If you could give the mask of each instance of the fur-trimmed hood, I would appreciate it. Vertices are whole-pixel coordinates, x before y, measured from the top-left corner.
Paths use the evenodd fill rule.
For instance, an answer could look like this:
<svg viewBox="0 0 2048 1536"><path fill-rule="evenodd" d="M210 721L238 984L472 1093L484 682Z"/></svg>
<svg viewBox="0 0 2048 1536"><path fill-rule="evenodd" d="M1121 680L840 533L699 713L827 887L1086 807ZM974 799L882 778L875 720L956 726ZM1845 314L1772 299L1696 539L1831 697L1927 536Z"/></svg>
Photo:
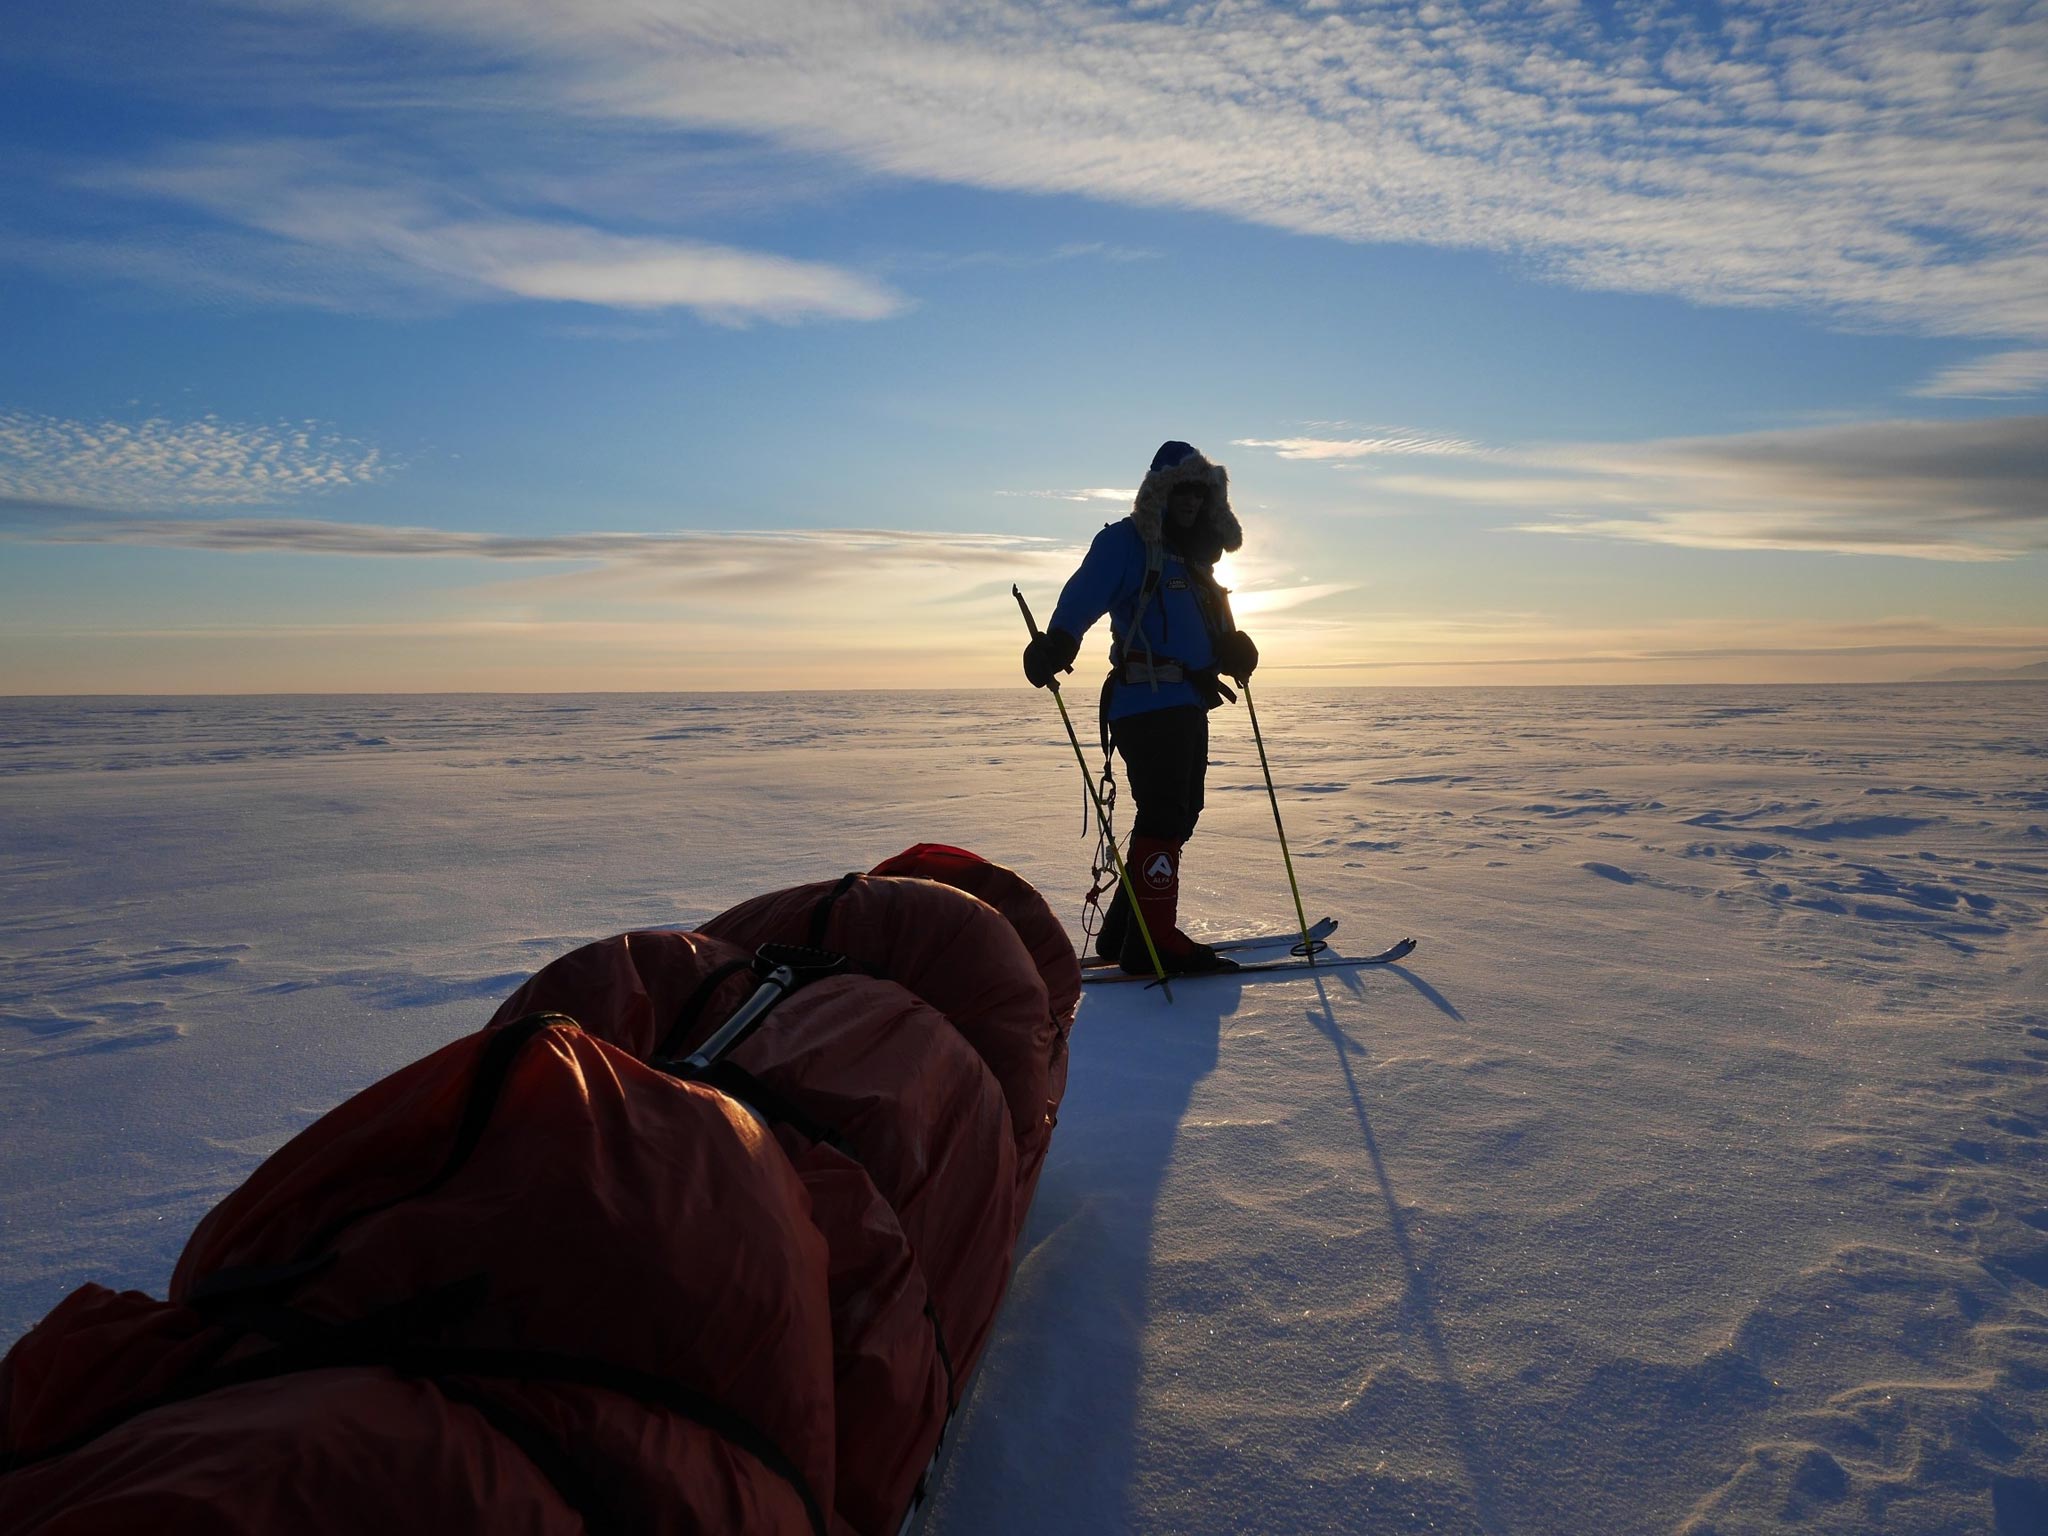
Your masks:
<svg viewBox="0 0 2048 1536"><path fill-rule="evenodd" d="M1137 530L1149 545L1161 538L1169 498L1175 485L1196 482L1210 489L1209 503L1203 519L1224 552L1234 552L1242 545L1242 529L1229 504L1227 470L1222 464L1214 463L1185 443L1168 442L1160 448L1136 495L1131 516Z"/></svg>

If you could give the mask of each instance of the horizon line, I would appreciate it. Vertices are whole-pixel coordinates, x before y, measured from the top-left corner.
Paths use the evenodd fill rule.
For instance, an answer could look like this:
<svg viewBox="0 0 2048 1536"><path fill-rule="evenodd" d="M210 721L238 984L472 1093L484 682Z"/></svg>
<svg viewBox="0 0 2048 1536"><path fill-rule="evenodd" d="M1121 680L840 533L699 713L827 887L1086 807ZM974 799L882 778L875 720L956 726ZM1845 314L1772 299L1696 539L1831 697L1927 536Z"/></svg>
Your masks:
<svg viewBox="0 0 2048 1536"><path fill-rule="evenodd" d="M0 693L0 703L77 699L190 699L403 698L463 697L469 698L597 697L770 696L931 693L936 694L1016 692L1013 685L964 687L922 685L893 688L814 687L806 688L548 689L450 689L183 691L131 692L112 691ZM1463 683L1391 682L1340 684L1282 684L1280 688L1307 691L1362 691L1419 689L1472 691L1596 689L1668 689L1747 688L1759 689L2020 686L2048 684L2048 676L1957 678L1922 677L1881 680L1712 680L1645 682L1620 681Z"/></svg>

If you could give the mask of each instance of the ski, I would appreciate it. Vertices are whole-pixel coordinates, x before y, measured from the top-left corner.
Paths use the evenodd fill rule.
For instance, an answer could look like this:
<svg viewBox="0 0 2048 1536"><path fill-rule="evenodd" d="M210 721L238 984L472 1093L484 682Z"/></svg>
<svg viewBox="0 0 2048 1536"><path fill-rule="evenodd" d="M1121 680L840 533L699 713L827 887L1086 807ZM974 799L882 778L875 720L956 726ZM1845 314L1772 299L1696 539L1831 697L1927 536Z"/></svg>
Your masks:
<svg viewBox="0 0 2048 1536"><path fill-rule="evenodd" d="M1249 977L1285 971L1326 971L1392 963L1407 957L1418 945L1414 938L1405 938L1378 954L1366 957L1322 957L1312 961L1295 957L1243 964L1234 970L1175 974L1167 978L1175 984L1212 978ZM1131 974L1107 967L1096 967L1083 973L1083 985L1099 985L1129 983L1157 984L1157 977L1147 974Z"/></svg>
<svg viewBox="0 0 2048 1536"><path fill-rule="evenodd" d="M1228 939L1209 945L1213 949L1222 952L1264 947L1284 943L1299 943L1302 935L1298 929L1287 932L1246 936ZM1308 929L1310 940L1317 942L1325 940L1338 928L1338 918L1324 917ZM1081 959L1082 970L1086 971L1116 967L1118 961L1087 955Z"/></svg>

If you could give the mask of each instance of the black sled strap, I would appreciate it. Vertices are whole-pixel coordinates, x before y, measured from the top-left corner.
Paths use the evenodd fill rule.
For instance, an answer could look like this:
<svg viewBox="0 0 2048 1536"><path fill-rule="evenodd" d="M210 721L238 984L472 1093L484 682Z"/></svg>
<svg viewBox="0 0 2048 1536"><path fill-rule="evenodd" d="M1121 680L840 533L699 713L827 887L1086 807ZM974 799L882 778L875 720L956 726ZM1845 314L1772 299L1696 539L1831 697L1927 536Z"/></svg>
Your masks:
<svg viewBox="0 0 2048 1536"><path fill-rule="evenodd" d="M832 890L821 897L812 910L808 941L809 946L814 949L824 949L824 942L833 907L861 876L861 871L852 871L841 877Z"/></svg>

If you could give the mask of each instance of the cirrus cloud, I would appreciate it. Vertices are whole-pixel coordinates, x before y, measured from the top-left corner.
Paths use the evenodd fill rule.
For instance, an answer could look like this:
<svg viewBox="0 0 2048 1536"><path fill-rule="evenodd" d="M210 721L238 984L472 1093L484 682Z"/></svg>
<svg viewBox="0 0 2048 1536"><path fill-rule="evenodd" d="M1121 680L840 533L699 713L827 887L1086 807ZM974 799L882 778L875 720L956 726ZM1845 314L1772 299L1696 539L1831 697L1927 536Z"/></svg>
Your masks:
<svg viewBox="0 0 2048 1536"><path fill-rule="evenodd" d="M1370 483L1385 491L1452 501L1524 517L1512 526L1524 532L1619 539L1703 549L1767 549L1898 556L1949 561L1995 561L2048 549L2048 416L2032 415L1971 421L1890 420L1628 444L1562 445L1499 451L1495 474L1379 475Z"/></svg>
<svg viewBox="0 0 2048 1536"><path fill-rule="evenodd" d="M1072 489L1051 489L1022 491L1002 490L995 493L1000 496L1013 497L1017 496L1085 503L1097 501L1119 503L1132 503L1137 495L1136 488L1089 487Z"/></svg>
<svg viewBox="0 0 2048 1536"><path fill-rule="evenodd" d="M572 219L510 215L380 157L369 146L271 139L188 145L137 165L103 169L78 179L99 190L177 203L209 213L246 233L237 265L275 268L310 254L317 262L350 262L393 291L437 292L453 298L506 297L571 302L629 310L688 309L716 323L882 318L902 310L905 300L883 284L832 265L670 236L618 233ZM152 234L156 262L182 238ZM271 287L289 295L293 286L273 273Z"/></svg>
<svg viewBox="0 0 2048 1536"><path fill-rule="evenodd" d="M2007 351L1978 358L1943 369L1911 392L1922 397L1999 399L2037 394L2048 388L2048 348L2030 348Z"/></svg>
<svg viewBox="0 0 2048 1536"><path fill-rule="evenodd" d="M1984 0L1931 10L1910 0L1653 4L1616 11L1571 2L1525 7L1451 0L1354 8L1245 0L1155 11L1068 0L1053 3L793 0L653 9L638 0L452 0L428 8L391 0L271 0L256 7L300 24L344 15L375 33L406 33L439 101L501 111L508 77L575 121L736 134L887 177L1209 211L1306 234L1493 250L1571 284L1732 304L1809 307L1847 319L1957 335L2048 337L2048 232L2031 212L2048 200L2048 115L2038 83L2048 72L2048 23L2030 9Z"/></svg>
<svg viewBox="0 0 2048 1536"><path fill-rule="evenodd" d="M610 531L513 534L298 518L133 518L112 510L38 504L26 498L0 498L0 512L13 512L0 521L0 536L38 545L128 546L238 554L274 554L372 559L444 559L582 567L537 578L540 583L561 592L657 578L661 590L755 591L784 597L807 584L829 585L866 594L886 580L897 591L921 591L933 601L987 584L1020 568L1052 570L1079 557L1080 550L1058 539L997 534L853 529Z"/></svg>
<svg viewBox="0 0 2048 1536"><path fill-rule="evenodd" d="M1340 439L1304 437L1276 439L1236 439L1232 445L1270 449L1284 460L1349 461L1373 457L1414 455L1431 456L1478 456L1487 451L1475 443L1464 439L1388 428L1372 436Z"/></svg>

